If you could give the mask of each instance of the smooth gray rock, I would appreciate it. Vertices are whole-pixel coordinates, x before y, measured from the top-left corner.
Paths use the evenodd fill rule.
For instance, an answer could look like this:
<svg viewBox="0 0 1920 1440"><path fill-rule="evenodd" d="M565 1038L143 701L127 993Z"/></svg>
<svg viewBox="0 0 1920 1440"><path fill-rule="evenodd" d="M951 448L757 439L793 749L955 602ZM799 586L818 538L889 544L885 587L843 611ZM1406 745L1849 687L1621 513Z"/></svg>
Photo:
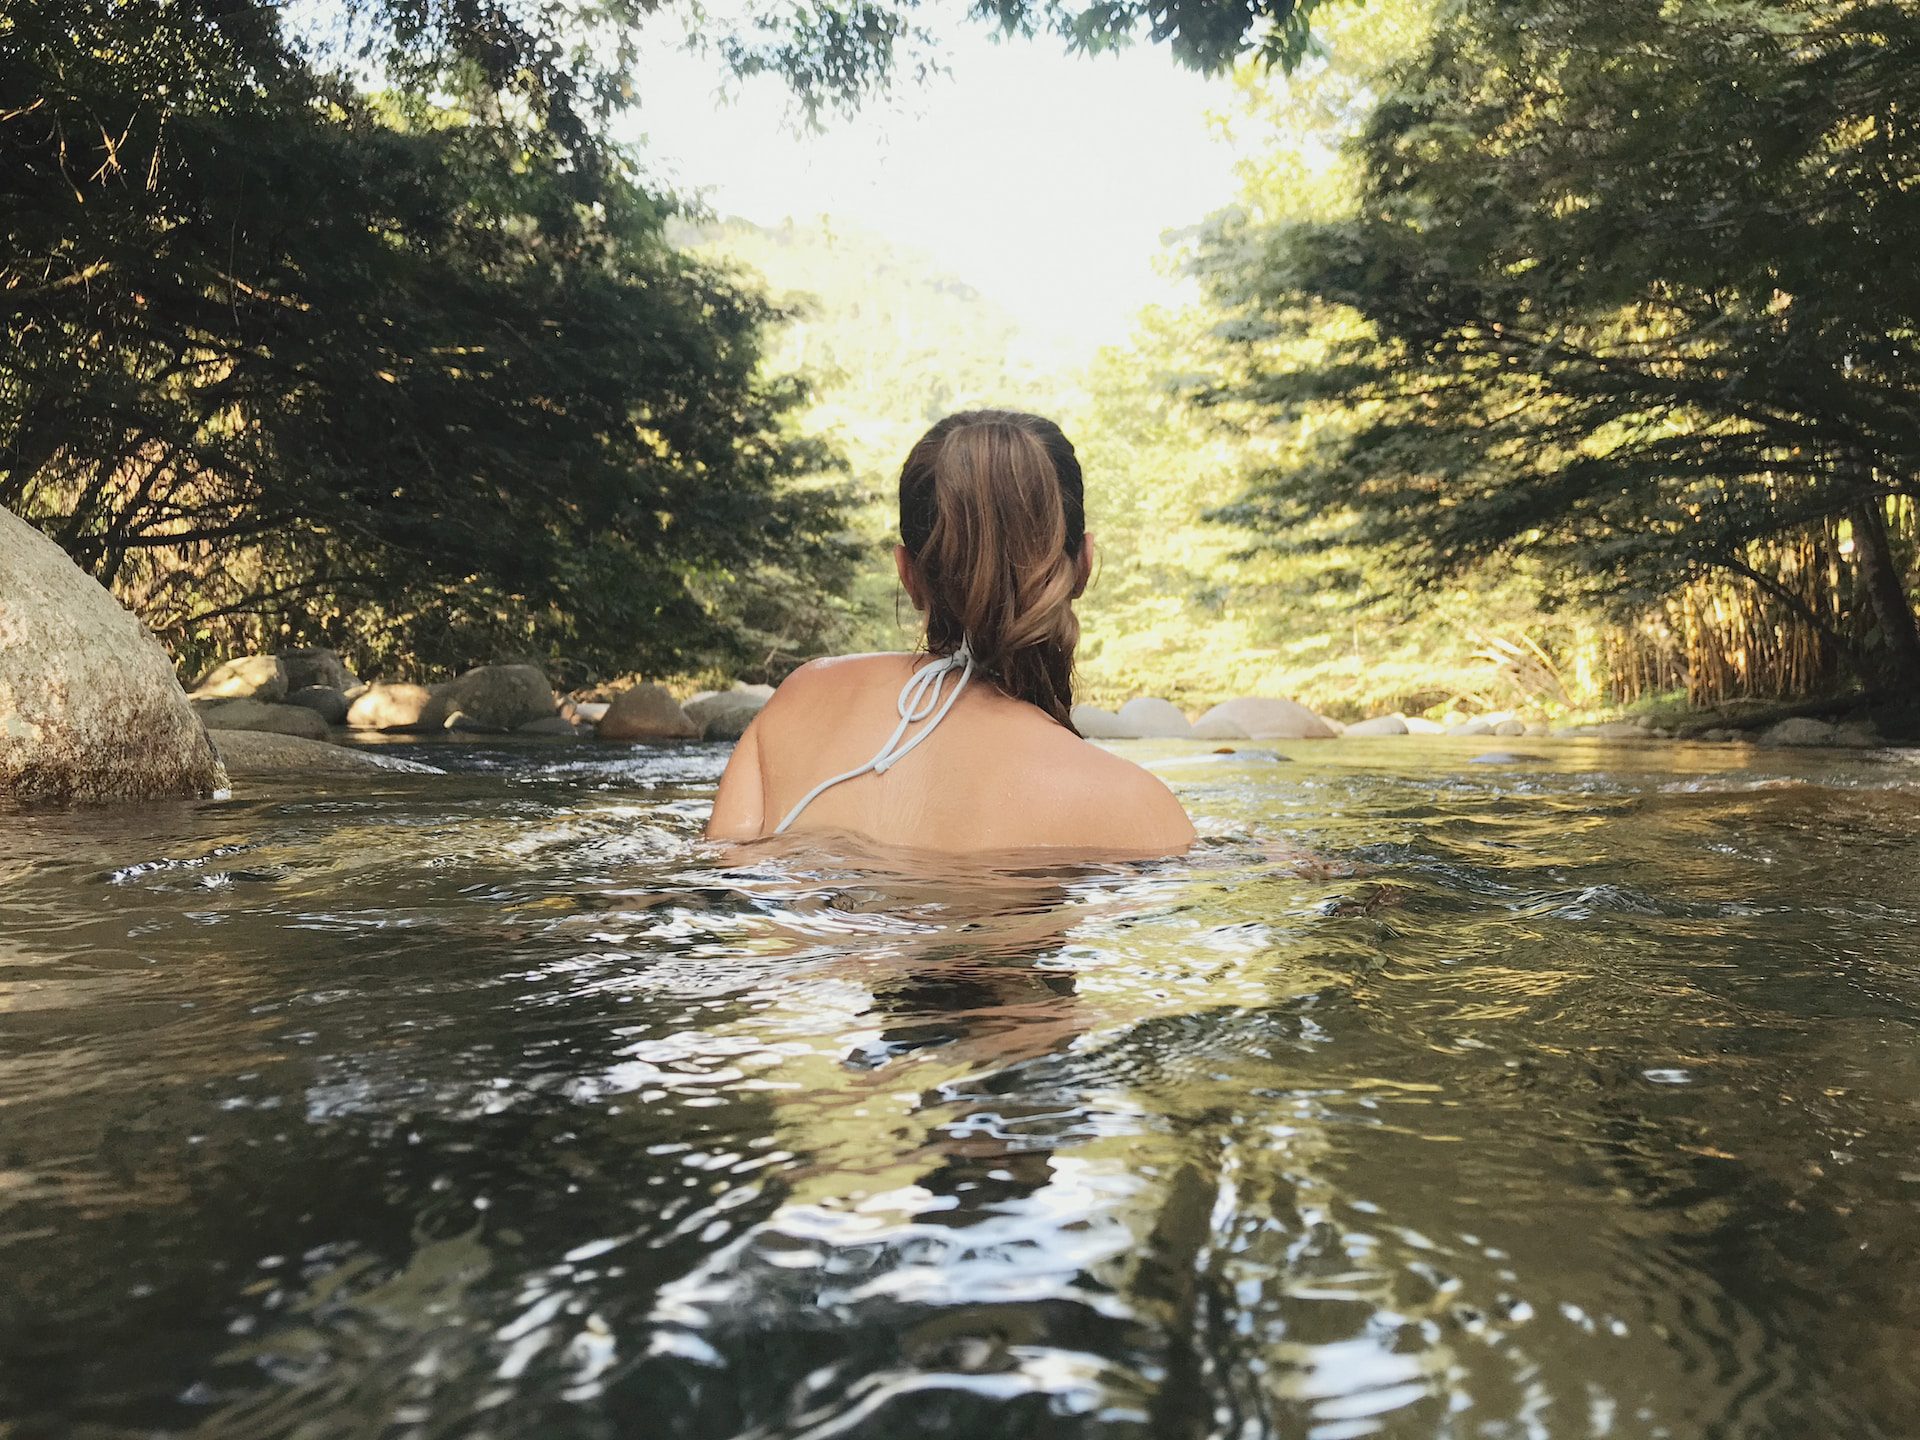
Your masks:
<svg viewBox="0 0 1920 1440"><path fill-rule="evenodd" d="M328 733L328 723L311 708L287 704L273 704L247 699L193 702L202 722L209 731L255 731L277 733L324 741Z"/></svg>
<svg viewBox="0 0 1920 1440"><path fill-rule="evenodd" d="M88 802L210 795L228 784L219 757L178 682L171 659L146 627L39 531L0 506L0 796L38 801Z"/></svg>
<svg viewBox="0 0 1920 1440"><path fill-rule="evenodd" d="M607 713L610 707L608 702L580 701L570 702L573 713L582 721L589 724L597 724Z"/></svg>
<svg viewBox="0 0 1920 1440"><path fill-rule="evenodd" d="M268 703L281 703L289 692L288 673L278 656L240 656L224 662L210 669L190 690L190 698L197 700L248 699Z"/></svg>
<svg viewBox="0 0 1920 1440"><path fill-rule="evenodd" d="M1118 722L1137 738L1194 738L1194 727L1183 711L1169 701L1156 697L1136 697L1124 703L1118 714ZM1247 737L1222 736L1204 738L1251 738Z"/></svg>
<svg viewBox="0 0 1920 1440"><path fill-rule="evenodd" d="M311 647L281 651L278 656L286 674L289 694L308 688L324 687L346 692L360 683L338 654L330 649Z"/></svg>
<svg viewBox="0 0 1920 1440"><path fill-rule="evenodd" d="M1135 738L1132 730L1121 722L1118 715L1102 708L1086 704L1072 706L1071 714L1075 727L1083 737L1090 740Z"/></svg>
<svg viewBox="0 0 1920 1440"><path fill-rule="evenodd" d="M1284 699L1244 697L1224 702L1210 709L1195 726L1196 733L1206 732L1204 738L1300 739L1336 738L1338 733L1332 723L1297 702ZM1214 722L1220 722L1220 728L1230 725L1239 729L1239 736L1213 734Z"/></svg>
<svg viewBox="0 0 1920 1440"><path fill-rule="evenodd" d="M372 684L351 701L346 720L349 727L385 731L409 731L423 728L423 720L434 698L426 687L413 684Z"/></svg>
<svg viewBox="0 0 1920 1440"><path fill-rule="evenodd" d="M516 734L568 737L583 737L591 734L590 728L576 723L562 714L539 717L516 728Z"/></svg>
<svg viewBox="0 0 1920 1440"><path fill-rule="evenodd" d="M323 685L313 685L291 691L287 698L288 705L301 706L314 711L330 726L345 724L350 703L343 690Z"/></svg>
<svg viewBox="0 0 1920 1440"><path fill-rule="evenodd" d="M623 741L658 741L699 738L700 731L667 690L655 684L641 684L619 693L609 704L609 708L597 725L597 734L600 739Z"/></svg>
<svg viewBox="0 0 1920 1440"><path fill-rule="evenodd" d="M432 687L432 699L419 720L424 728L507 732L556 712L557 701L547 676L535 666L519 664L477 666L452 681Z"/></svg>
<svg viewBox="0 0 1920 1440"><path fill-rule="evenodd" d="M1545 758L1537 755L1500 751L1493 751L1474 756L1470 762L1476 764L1512 764L1532 762L1541 764Z"/></svg>
<svg viewBox="0 0 1920 1440"><path fill-rule="evenodd" d="M440 774L438 768L307 738L252 730L220 731L212 738L231 775L240 777L291 772L325 774L398 772Z"/></svg>
<svg viewBox="0 0 1920 1440"><path fill-rule="evenodd" d="M1396 714L1373 717L1346 726L1343 733L1346 738L1368 738L1405 735L1409 733L1408 723L1404 717Z"/></svg>
<svg viewBox="0 0 1920 1440"><path fill-rule="evenodd" d="M1447 734L1447 727L1442 723L1421 717L1403 717L1407 733L1412 735L1435 736Z"/></svg>

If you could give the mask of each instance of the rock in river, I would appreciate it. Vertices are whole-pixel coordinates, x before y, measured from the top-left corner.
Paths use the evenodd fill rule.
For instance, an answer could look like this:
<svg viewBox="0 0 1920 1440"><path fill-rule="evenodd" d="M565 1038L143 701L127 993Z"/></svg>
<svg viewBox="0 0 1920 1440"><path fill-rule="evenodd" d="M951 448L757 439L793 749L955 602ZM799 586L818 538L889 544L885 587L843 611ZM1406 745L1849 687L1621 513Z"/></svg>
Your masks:
<svg viewBox="0 0 1920 1440"><path fill-rule="evenodd" d="M294 690L287 697L288 705L306 707L318 714L329 725L344 725L351 703L341 689L323 685L311 685Z"/></svg>
<svg viewBox="0 0 1920 1440"><path fill-rule="evenodd" d="M1194 733L1205 738L1300 739L1336 738L1338 733L1332 725L1307 708L1291 700L1253 697L1245 697L1227 701L1213 707L1194 724Z"/></svg>
<svg viewBox="0 0 1920 1440"><path fill-rule="evenodd" d="M190 691L190 697L197 700L248 699L273 704L283 701L289 692L288 674L278 656L240 656L215 666L199 679Z"/></svg>
<svg viewBox="0 0 1920 1440"><path fill-rule="evenodd" d="M434 697L426 687L412 684L374 684L368 686L351 704L346 719L348 725L355 728L389 731L404 731L422 728L422 721Z"/></svg>
<svg viewBox="0 0 1920 1440"><path fill-rule="evenodd" d="M1372 717L1345 727L1344 735L1349 738L1366 738L1405 735L1409 733L1408 723L1403 716L1396 714Z"/></svg>
<svg viewBox="0 0 1920 1440"><path fill-rule="evenodd" d="M334 650L322 648L303 648L279 652L278 658L285 670L289 693L313 687L325 687L345 692L360 683Z"/></svg>
<svg viewBox="0 0 1920 1440"><path fill-rule="evenodd" d="M419 722L426 728L506 732L557 713L557 699L545 674L535 666L523 664L484 665L465 672L453 681L433 687L432 700Z"/></svg>
<svg viewBox="0 0 1920 1440"><path fill-rule="evenodd" d="M603 740L650 741L699 738L699 729L665 688L652 684L641 684L620 692L610 703L607 712L597 724L597 736Z"/></svg>
<svg viewBox="0 0 1920 1440"><path fill-rule="evenodd" d="M682 708L689 720L699 727L703 739L712 740L721 739L738 740L769 699L757 687L716 692L690 700Z"/></svg>
<svg viewBox="0 0 1920 1440"><path fill-rule="evenodd" d="M324 741L328 734L328 723L315 711L304 706L287 704L272 704L246 699L210 701L194 701L195 708L208 731L250 731L275 733Z"/></svg>
<svg viewBox="0 0 1920 1440"><path fill-rule="evenodd" d="M1134 738L1134 731L1120 720L1119 716L1102 708L1086 704L1072 706L1071 716L1075 727L1082 736L1090 740Z"/></svg>
<svg viewBox="0 0 1920 1440"><path fill-rule="evenodd" d="M1117 719L1130 735L1140 738L1189 738L1195 735L1194 727L1182 710L1166 699L1155 697L1134 697L1121 706ZM1212 738L1248 738L1244 736L1221 736Z"/></svg>
<svg viewBox="0 0 1920 1440"><path fill-rule="evenodd" d="M227 778L212 744L182 690L166 652L143 625L45 536L0 506L0 796L53 801L93 801L206 795L224 787Z"/></svg>
<svg viewBox="0 0 1920 1440"><path fill-rule="evenodd" d="M291 772L328 774L378 772L444 773L434 767L296 736L248 730L220 731L213 739L230 773L235 777Z"/></svg>

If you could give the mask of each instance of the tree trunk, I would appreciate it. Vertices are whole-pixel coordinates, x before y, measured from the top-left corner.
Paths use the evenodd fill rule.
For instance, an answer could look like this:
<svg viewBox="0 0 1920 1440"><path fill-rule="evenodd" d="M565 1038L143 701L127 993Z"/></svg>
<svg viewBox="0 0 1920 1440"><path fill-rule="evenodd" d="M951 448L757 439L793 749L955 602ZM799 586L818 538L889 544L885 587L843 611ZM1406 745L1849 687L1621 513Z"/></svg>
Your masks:
<svg viewBox="0 0 1920 1440"><path fill-rule="evenodd" d="M1876 497L1857 506L1850 515L1860 572L1884 644L1887 671L1899 696L1906 701L1920 700L1920 631L1892 546L1881 501Z"/></svg>

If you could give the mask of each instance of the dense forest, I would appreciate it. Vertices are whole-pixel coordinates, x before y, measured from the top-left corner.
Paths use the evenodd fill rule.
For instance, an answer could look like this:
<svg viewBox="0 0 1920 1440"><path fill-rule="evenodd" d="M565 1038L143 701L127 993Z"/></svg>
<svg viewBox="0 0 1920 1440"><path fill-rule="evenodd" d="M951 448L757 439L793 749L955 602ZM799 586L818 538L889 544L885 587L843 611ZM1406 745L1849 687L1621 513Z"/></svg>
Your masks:
<svg viewBox="0 0 1920 1440"><path fill-rule="evenodd" d="M717 220L645 185L608 123L642 91L632 36L671 23L738 73L784 75L801 109L822 117L937 64L911 5L748 9L726 30L695 9L344 0L298 22L265 0L27 0L0 15L1 502L38 524L156 628L183 664L296 642L337 645L371 674L401 675L528 655L564 678L616 672L773 678L812 652L902 641L884 555L891 471L918 430L953 407L1002 402L1056 413L1083 450L1102 571L1087 599L1083 679L1099 699L1150 690L1192 703L1247 690L1295 694L1334 713L1532 705L1567 713L1677 691L1699 703L1859 694L1896 710L1920 697L1913 346L1916 134L1908 96L1920 21L1907 4L1786 0L1457 0L1067 7L984 0L979 21L1087 50L1141 40L1234 78L1220 121L1242 162L1238 202L1184 232L1169 255L1197 284L1191 303L1140 315L1133 340L1071 375L1021 364L1016 321L923 259L825 221L766 228Z"/></svg>

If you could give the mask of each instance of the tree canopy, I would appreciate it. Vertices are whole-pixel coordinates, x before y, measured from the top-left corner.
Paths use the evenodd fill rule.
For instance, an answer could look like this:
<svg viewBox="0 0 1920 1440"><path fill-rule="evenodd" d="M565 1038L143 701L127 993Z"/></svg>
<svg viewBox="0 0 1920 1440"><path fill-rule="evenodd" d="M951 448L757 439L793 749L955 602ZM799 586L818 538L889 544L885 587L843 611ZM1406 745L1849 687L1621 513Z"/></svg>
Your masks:
<svg viewBox="0 0 1920 1440"><path fill-rule="evenodd" d="M1908 83L1920 56L1920 14L1876 0L1635 0L1602 8L1551 0L1446 0L1412 53L1374 78L1354 114L1355 195L1339 213L1278 218L1246 210L1220 217L1202 250L1229 355L1206 398L1282 426L1338 408L1310 451L1270 470L1231 517L1282 533L1334 510L1352 517L1348 536L1390 546L1428 582L1517 553L1543 560L1562 595L1600 593L1633 611L1699 582L1732 584L1780 625L1813 635L1833 674L1920 688L1920 650L1907 591L1920 446L1915 286L1908 256L1920 231L1912 180L1920 155Z"/></svg>

